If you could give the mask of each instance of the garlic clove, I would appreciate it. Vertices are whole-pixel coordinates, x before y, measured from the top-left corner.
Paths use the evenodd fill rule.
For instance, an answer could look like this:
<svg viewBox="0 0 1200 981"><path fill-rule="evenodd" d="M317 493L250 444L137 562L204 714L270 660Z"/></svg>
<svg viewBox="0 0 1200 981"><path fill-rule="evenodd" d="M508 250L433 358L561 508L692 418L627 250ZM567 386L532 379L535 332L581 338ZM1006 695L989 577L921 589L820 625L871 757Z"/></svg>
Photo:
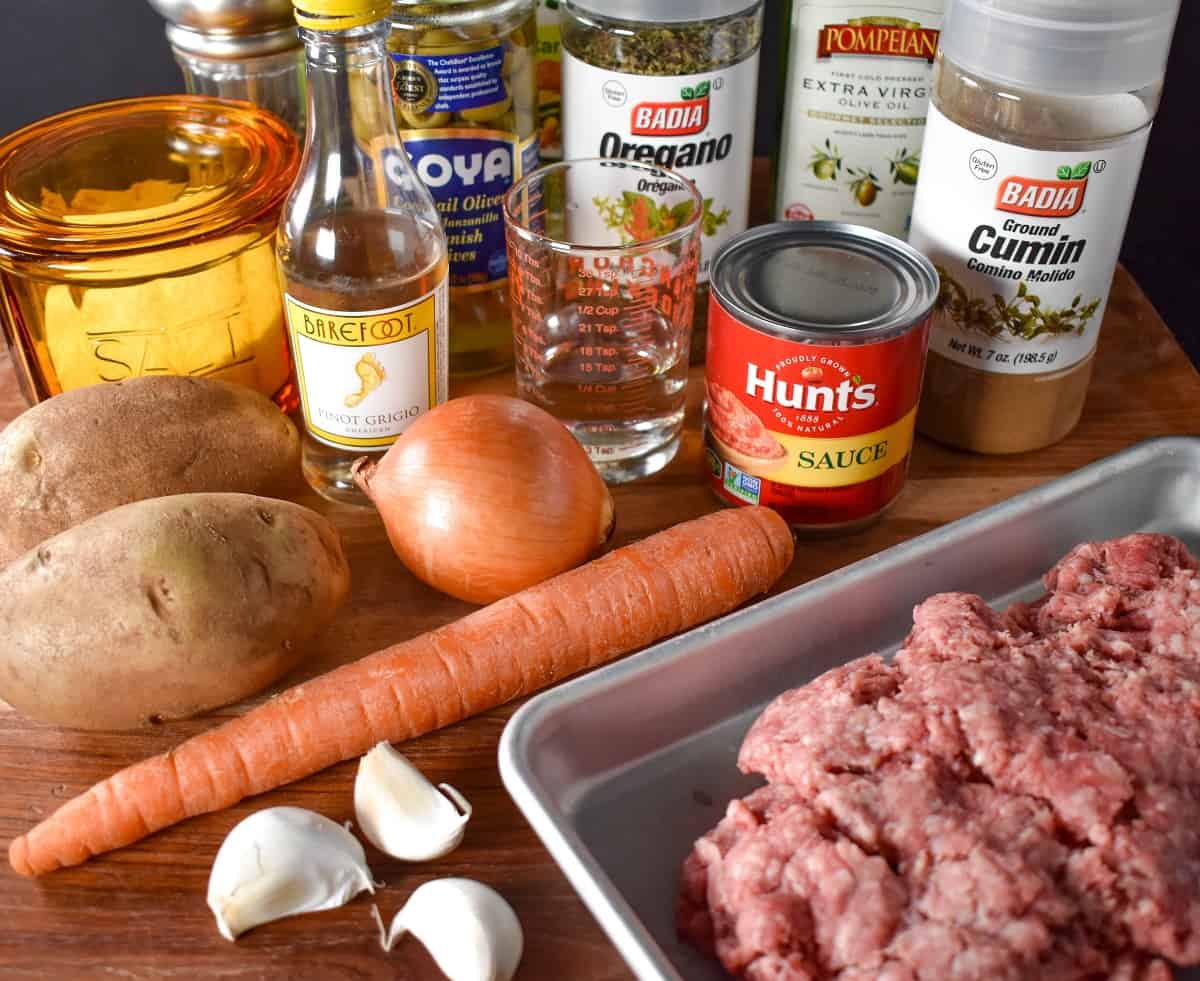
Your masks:
<svg viewBox="0 0 1200 981"><path fill-rule="evenodd" d="M207 903L215 915L220 933L231 941L255 926L291 915L339 907L363 890L374 892L374 885L362 845L342 826L318 814L301 808L280 806L261 810L247 817L230 831L217 853L209 879Z"/></svg>
<svg viewBox="0 0 1200 981"><path fill-rule="evenodd" d="M354 802L357 821L365 837L379 850L393 857L409 861L425 861L443 856L461 844L472 811L471 804L456 790L445 783L436 787L403 755L386 742L380 742L360 760L354 788Z"/></svg>
<svg viewBox="0 0 1200 981"><path fill-rule="evenodd" d="M484 884L465 878L444 878L424 883L415 891L394 918L386 936L377 910L372 909L380 930L382 946L386 952L407 932L412 933L426 948L441 971L452 981L510 981L516 971L523 952L523 932L515 912L501 895Z"/></svg>

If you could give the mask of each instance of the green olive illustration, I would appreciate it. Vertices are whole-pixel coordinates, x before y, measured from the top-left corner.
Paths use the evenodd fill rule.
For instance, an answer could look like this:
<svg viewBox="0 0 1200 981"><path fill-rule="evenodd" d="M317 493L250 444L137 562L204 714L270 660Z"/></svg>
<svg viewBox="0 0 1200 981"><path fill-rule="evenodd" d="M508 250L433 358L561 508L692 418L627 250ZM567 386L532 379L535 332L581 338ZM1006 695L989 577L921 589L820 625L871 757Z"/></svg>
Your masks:
<svg viewBox="0 0 1200 981"><path fill-rule="evenodd" d="M912 186L916 184L919 175L920 161L919 153L909 154L907 148L903 148L895 157L889 160L890 167L894 183Z"/></svg>
<svg viewBox="0 0 1200 981"><path fill-rule="evenodd" d="M834 160L830 159L822 159L812 164L814 176L821 180L833 180L836 175L836 165Z"/></svg>
<svg viewBox="0 0 1200 981"><path fill-rule="evenodd" d="M823 147L814 146L812 158L810 159L809 166L817 180L835 180L842 167L842 160L837 147L831 144L830 140L826 139Z"/></svg>

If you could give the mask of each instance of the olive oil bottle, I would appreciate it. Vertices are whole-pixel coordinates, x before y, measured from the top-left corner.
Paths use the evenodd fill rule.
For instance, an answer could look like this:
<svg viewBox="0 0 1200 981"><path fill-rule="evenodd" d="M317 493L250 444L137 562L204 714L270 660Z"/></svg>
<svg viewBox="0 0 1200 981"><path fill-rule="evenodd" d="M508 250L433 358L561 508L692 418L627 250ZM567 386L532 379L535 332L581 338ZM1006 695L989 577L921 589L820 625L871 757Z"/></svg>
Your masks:
<svg viewBox="0 0 1200 981"><path fill-rule="evenodd" d="M281 216L277 255L305 430L303 464L306 479L321 496L346 503L369 504L352 480L351 467L357 457L384 452L418 416L447 398L448 271L446 242L432 198L413 170L398 134L392 105L388 49L390 0L293 0L305 47L308 82L308 131L299 173Z"/></svg>

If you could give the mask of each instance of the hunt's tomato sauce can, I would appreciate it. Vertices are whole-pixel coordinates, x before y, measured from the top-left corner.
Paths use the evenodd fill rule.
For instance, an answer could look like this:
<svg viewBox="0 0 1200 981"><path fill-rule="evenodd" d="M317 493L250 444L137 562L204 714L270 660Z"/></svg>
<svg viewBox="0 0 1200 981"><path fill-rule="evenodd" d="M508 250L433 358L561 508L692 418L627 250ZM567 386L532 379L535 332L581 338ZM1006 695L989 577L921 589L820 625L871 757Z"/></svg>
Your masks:
<svg viewBox="0 0 1200 981"><path fill-rule="evenodd" d="M896 497L905 481L926 354L931 311L940 287L931 261L903 242L873 229L836 222L786 222L757 227L734 238L715 256L712 264L706 368L705 448L711 484L718 497L731 504L763 504L776 510L795 528L812 531L852 530L877 518Z"/></svg>

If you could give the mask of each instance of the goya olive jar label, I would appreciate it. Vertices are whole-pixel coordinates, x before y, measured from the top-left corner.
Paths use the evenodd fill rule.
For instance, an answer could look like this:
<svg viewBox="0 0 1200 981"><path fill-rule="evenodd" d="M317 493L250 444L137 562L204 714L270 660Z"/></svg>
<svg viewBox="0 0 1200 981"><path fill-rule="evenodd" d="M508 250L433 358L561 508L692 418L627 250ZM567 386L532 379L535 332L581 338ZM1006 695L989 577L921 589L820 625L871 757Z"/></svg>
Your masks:
<svg viewBox="0 0 1200 981"><path fill-rule="evenodd" d="M412 113L453 113L468 110L479 110L503 104L508 96L502 73L505 53L504 46L498 43L470 50L433 54L407 53L393 55L394 68L393 83L397 99L402 107ZM511 105L511 101L500 111L501 115Z"/></svg>
<svg viewBox="0 0 1200 981"><path fill-rule="evenodd" d="M758 60L757 51L734 65L693 74L673 76L638 75L592 66L564 50L562 57L564 96L564 159L602 157L653 164L676 171L694 182L703 197L700 282L707 282L711 257L724 242L747 227ZM577 222L593 221L600 242L605 229L619 229L633 241L644 241L672 231L682 220L657 208L653 191L615 193L599 185L592 196L593 213L574 216Z"/></svg>
<svg viewBox="0 0 1200 981"><path fill-rule="evenodd" d="M401 135L416 172L432 194L447 237L451 287L492 286L508 276L502 212L503 195L522 174L536 168L539 159L537 135L519 136L514 99L513 62L531 59L530 48L500 43L465 42L439 54L393 53L393 84Z"/></svg>
<svg viewBox="0 0 1200 981"><path fill-rule="evenodd" d="M1149 126L1101 149L1047 150L1015 146L966 130L931 106L924 149L925 163L913 215L912 243L938 264L942 285L930 348L947 359L994 374L1042 373L1071 367L1091 355L1096 342L1149 134Z"/></svg>
<svg viewBox="0 0 1200 981"><path fill-rule="evenodd" d="M942 18L942 2L898 0L797 0L793 7L784 116L777 182L777 218L798 220L831 219L867 225L900 237L907 234L918 176L933 66Z"/></svg>
<svg viewBox="0 0 1200 981"><path fill-rule="evenodd" d="M301 405L308 431L322 443L341 449L387 448L419 416L437 402L438 327L448 318L448 294L444 283L412 303L391 308L365 311L332 310L308 304L285 294L285 309L296 369Z"/></svg>
<svg viewBox="0 0 1200 981"><path fill-rule="evenodd" d="M522 174L536 168L539 159L536 139L521 141L503 132L448 128L402 132L403 142L417 173L433 196L447 240L451 285L456 288L504 281L508 273L502 206L504 195Z"/></svg>
<svg viewBox="0 0 1200 981"><path fill-rule="evenodd" d="M712 487L727 502L773 506L794 526L818 528L849 526L870 520L893 500L903 484L911 448L928 335L930 310L937 290L937 278L928 262L902 243L885 235L834 223L813 223L797 234L791 222L755 230L735 241L715 260L708 326L706 444Z"/></svg>

